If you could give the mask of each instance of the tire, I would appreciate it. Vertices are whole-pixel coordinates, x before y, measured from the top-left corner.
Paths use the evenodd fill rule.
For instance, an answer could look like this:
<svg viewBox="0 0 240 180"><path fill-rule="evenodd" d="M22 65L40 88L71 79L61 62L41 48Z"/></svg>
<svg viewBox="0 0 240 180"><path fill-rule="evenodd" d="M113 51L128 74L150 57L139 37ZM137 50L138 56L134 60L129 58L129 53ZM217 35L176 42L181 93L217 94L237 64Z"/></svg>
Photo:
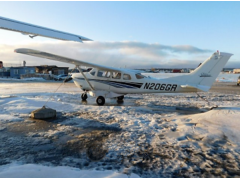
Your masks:
<svg viewBox="0 0 240 180"><path fill-rule="evenodd" d="M237 86L239 86L239 83L237 83Z"/></svg>
<svg viewBox="0 0 240 180"><path fill-rule="evenodd" d="M118 97L117 98L118 101L123 101L124 97L125 96L120 96Z"/></svg>
<svg viewBox="0 0 240 180"><path fill-rule="evenodd" d="M81 95L81 99L84 101L86 101L88 97L86 93L84 93Z"/></svg>
<svg viewBox="0 0 240 180"><path fill-rule="evenodd" d="M105 98L103 96L99 96L98 98L97 96L96 102L99 106L103 106L105 103Z"/></svg>

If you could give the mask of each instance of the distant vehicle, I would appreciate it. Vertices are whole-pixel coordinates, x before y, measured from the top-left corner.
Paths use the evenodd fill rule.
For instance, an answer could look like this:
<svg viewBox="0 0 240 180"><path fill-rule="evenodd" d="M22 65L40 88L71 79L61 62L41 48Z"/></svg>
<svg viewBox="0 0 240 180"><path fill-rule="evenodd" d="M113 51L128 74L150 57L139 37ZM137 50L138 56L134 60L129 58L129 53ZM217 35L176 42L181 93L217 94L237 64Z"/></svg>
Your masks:
<svg viewBox="0 0 240 180"><path fill-rule="evenodd" d="M172 73L181 73L181 69L174 69L173 68Z"/></svg>
<svg viewBox="0 0 240 180"><path fill-rule="evenodd" d="M69 75L65 74L61 74L63 75L59 75L53 79L56 81L60 81L66 79L66 77Z"/></svg>
<svg viewBox="0 0 240 180"><path fill-rule="evenodd" d="M240 84L240 77L239 75L237 82L238 87Z"/></svg>

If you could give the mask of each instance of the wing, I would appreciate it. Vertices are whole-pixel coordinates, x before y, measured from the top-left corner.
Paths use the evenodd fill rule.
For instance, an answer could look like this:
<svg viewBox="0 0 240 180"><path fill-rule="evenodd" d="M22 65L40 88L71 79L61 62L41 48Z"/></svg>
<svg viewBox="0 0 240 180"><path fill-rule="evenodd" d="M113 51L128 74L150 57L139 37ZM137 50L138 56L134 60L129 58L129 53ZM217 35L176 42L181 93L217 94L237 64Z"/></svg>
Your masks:
<svg viewBox="0 0 240 180"><path fill-rule="evenodd" d="M85 37L56 30L39 26L27 23L14 20L2 17L0 17L0 29L3 29L13 31L20 32L25 35L29 35L32 38L36 36L41 36L55 39L71 41L75 41L79 42L86 41L90 41L92 40Z"/></svg>
<svg viewBox="0 0 240 180"><path fill-rule="evenodd" d="M52 54L45 52L30 49L22 48L18 48L20 49L15 49L15 52L23 54L37 57L44 58L61 62L68 63L81 66L84 66L96 68L108 71L123 71L123 69L118 68L114 68L100 65L86 62L79 60L77 60Z"/></svg>

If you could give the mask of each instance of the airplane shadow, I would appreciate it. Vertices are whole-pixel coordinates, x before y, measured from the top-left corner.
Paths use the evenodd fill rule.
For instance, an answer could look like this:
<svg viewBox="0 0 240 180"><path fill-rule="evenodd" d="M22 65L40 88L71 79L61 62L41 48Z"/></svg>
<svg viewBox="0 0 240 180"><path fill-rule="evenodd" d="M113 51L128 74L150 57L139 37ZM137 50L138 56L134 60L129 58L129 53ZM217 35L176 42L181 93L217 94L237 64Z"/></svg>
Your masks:
<svg viewBox="0 0 240 180"><path fill-rule="evenodd" d="M139 106L134 102L137 100L133 99L126 99L128 98L124 99L123 101L119 101L115 99L106 99L106 101L104 105L105 106ZM98 106L95 100L96 99L90 98L87 99L89 100L81 101L79 102L83 105L85 105Z"/></svg>

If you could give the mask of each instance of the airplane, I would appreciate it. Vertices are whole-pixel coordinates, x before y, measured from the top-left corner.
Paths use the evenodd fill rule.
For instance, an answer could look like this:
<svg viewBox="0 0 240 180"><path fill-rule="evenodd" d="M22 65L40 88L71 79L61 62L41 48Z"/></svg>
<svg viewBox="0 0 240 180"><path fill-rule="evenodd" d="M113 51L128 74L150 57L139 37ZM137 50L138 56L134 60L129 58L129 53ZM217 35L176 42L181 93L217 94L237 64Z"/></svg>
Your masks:
<svg viewBox="0 0 240 180"><path fill-rule="evenodd" d="M96 64L73 59L41 51L23 48L18 48L20 49L15 49L15 52L27 55L58 61L66 63L74 64L78 69L80 73L74 73L71 77L77 87L81 88L85 92L80 96L84 102L88 97L87 93L91 96L96 97L96 103L100 106L104 106L106 98L117 98L118 101L123 101L125 94L136 94L159 93L185 93L203 91L207 92L211 87L217 77L222 69L233 54L229 53L222 52L216 51L198 67L191 73L185 75L181 75L164 79L156 79L149 77L144 76L141 72L134 70L115 68ZM92 67L92 70L88 72L83 72L80 66Z"/></svg>
<svg viewBox="0 0 240 180"><path fill-rule="evenodd" d="M134 94L138 93L142 94L147 93L178 93L204 91L208 91L224 66L233 54L216 51L214 53L190 74L177 76L159 80L149 77L144 76L140 71L109 67L73 59L40 51L29 49L20 48L15 50L15 52L62 62L73 64L79 69L80 73L74 74L71 77L77 87L81 88L84 92L81 97L83 101L88 98L87 94L96 98L96 103L101 106L105 104L105 98L116 98L121 102L126 94ZM60 40L80 42L87 41L92 41L91 39L78 35L65 32L44 27L23 22L3 17L0 17L0 29L19 32L32 38L39 36L51 38ZM80 66L92 67L93 69L89 72L83 72Z"/></svg>

